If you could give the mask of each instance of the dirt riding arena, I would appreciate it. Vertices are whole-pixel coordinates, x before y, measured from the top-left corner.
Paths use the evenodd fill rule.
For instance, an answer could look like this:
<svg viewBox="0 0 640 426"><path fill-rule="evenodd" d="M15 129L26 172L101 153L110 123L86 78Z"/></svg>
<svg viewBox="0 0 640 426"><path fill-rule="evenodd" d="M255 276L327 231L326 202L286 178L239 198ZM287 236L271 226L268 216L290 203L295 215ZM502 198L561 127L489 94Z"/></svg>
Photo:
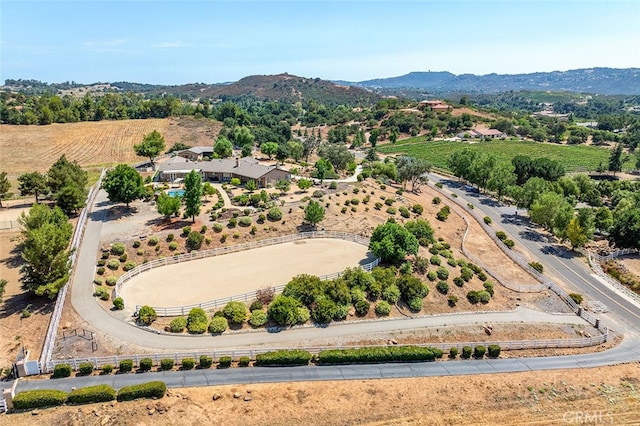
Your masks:
<svg viewBox="0 0 640 426"><path fill-rule="evenodd" d="M367 247L357 243L336 239L308 239L219 256L160 267L140 274L123 285L121 294L128 307L139 305L164 306L178 306L197 303L246 293L268 286L277 286L287 283L292 277L303 273L319 276L340 272L349 267L355 267L373 261L373 257L367 255L368 251Z"/></svg>

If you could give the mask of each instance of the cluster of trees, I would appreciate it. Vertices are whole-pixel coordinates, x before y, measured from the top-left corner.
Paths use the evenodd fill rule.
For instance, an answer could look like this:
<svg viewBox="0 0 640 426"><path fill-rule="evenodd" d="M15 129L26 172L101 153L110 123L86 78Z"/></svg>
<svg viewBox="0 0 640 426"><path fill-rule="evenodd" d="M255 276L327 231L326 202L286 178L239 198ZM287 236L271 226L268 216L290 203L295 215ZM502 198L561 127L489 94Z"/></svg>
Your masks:
<svg viewBox="0 0 640 426"><path fill-rule="evenodd" d="M68 214L75 213L84 206L87 192L86 188L88 181L87 173L79 165L76 161L70 163L63 154L49 169L45 174L36 171L21 174L18 178L18 189L21 196L34 196L37 204L41 196L51 195L57 206L61 208L64 213ZM6 177L6 172L1 172L0 177L0 199L6 197L11 186Z"/></svg>
<svg viewBox="0 0 640 426"><path fill-rule="evenodd" d="M69 245L72 234L73 228L64 212L58 206L52 209L45 205L37 203L32 206L27 215L24 212L18 220L23 229L24 242L21 256L25 263L21 268L21 280L25 288L36 295L55 298L58 292L67 281L69 277Z"/></svg>

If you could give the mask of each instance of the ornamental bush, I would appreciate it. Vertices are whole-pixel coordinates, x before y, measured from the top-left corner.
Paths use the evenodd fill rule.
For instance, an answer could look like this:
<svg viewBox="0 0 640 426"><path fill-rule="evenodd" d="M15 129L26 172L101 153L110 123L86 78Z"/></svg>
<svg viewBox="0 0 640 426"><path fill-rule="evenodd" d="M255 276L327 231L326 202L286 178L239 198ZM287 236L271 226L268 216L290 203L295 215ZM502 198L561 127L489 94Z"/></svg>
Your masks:
<svg viewBox="0 0 640 426"><path fill-rule="evenodd" d="M485 346L479 345L474 348L474 358L480 359L483 358L486 352L486 350Z"/></svg>
<svg viewBox="0 0 640 426"><path fill-rule="evenodd" d="M112 270L118 270L120 266L120 261L117 259L112 259L107 263L107 267Z"/></svg>
<svg viewBox="0 0 640 426"><path fill-rule="evenodd" d="M132 261L127 261L123 267L123 271L129 271L133 269L137 266L136 262Z"/></svg>
<svg viewBox="0 0 640 426"><path fill-rule="evenodd" d="M96 271L97 274L99 275L103 275L105 272L105 268L103 267L98 267Z"/></svg>
<svg viewBox="0 0 640 426"><path fill-rule="evenodd" d="M455 277L454 279L453 277L454 284L455 284L459 287L463 287L465 280L461 277Z"/></svg>
<svg viewBox="0 0 640 426"><path fill-rule="evenodd" d="M168 247L170 251L175 251L178 247L178 246L177 242L173 241L170 243L169 243Z"/></svg>
<svg viewBox="0 0 640 426"><path fill-rule="evenodd" d="M101 287L97 287L94 292L94 296L98 297L103 300L108 300L109 298L109 293L105 288Z"/></svg>
<svg viewBox="0 0 640 426"><path fill-rule="evenodd" d="M442 294L447 294L449 290L449 286L447 282L445 281L439 281L436 286L436 289Z"/></svg>
<svg viewBox="0 0 640 426"><path fill-rule="evenodd" d="M111 254L118 256L119 256L125 253L125 248L124 244L120 243L113 243L110 250Z"/></svg>
<svg viewBox="0 0 640 426"><path fill-rule="evenodd" d="M456 306L457 302L458 302L458 298L456 295L452 294L448 296L448 302L449 306L453 307Z"/></svg>
<svg viewBox="0 0 640 426"><path fill-rule="evenodd" d="M492 282L491 281L487 281L483 283L483 285L487 293L489 293L489 294L492 298L494 294L494 286Z"/></svg>
<svg viewBox="0 0 640 426"><path fill-rule="evenodd" d="M204 236L200 233L195 231L192 231L188 234L186 243L187 247L191 250L199 250L204 240Z"/></svg>
<svg viewBox="0 0 640 426"><path fill-rule="evenodd" d="M123 297L115 297L117 298L113 299L113 305L116 310L123 310L124 308L124 302L122 298Z"/></svg>
<svg viewBox="0 0 640 426"><path fill-rule="evenodd" d="M455 347L451 347L449 351L449 357L450 359L454 359L457 357L458 353L458 348L454 346Z"/></svg>
<svg viewBox="0 0 640 426"><path fill-rule="evenodd" d="M120 255L118 259L121 263L126 262L128 257L127 253L123 253L125 254Z"/></svg>
<svg viewBox="0 0 640 426"><path fill-rule="evenodd" d="M213 363L213 358L209 356L203 355L201 356L200 356L198 368L203 369L207 369L211 367Z"/></svg>
<svg viewBox="0 0 640 426"><path fill-rule="evenodd" d="M467 267L463 267L460 271L460 275L463 280L467 282L472 278L474 274L472 270L471 269Z"/></svg>
<svg viewBox="0 0 640 426"><path fill-rule="evenodd" d="M179 317L174 319L170 322L169 328L171 332L175 333L179 333L183 332L186 327L187 323L187 318L183 317Z"/></svg>
<svg viewBox="0 0 640 426"><path fill-rule="evenodd" d="M279 208L274 206L269 209L267 213L267 218L272 221L278 221L282 219L282 212Z"/></svg>
<svg viewBox="0 0 640 426"><path fill-rule="evenodd" d="M397 303L400 298L400 291L397 285L396 284L392 284L383 289L382 294L382 298L386 301L393 304Z"/></svg>
<svg viewBox="0 0 640 426"><path fill-rule="evenodd" d="M138 312L138 322L144 325L149 326L157 319L157 315L155 311L151 306L145 305L140 308Z"/></svg>
<svg viewBox="0 0 640 426"><path fill-rule="evenodd" d="M499 357L501 350L500 346L496 344L489 344L487 348L487 353L490 358L495 358Z"/></svg>
<svg viewBox="0 0 640 426"><path fill-rule="evenodd" d="M252 218L250 217L245 217L247 216L240 218L238 222L240 226L245 227L247 227L251 225L252 223Z"/></svg>
<svg viewBox="0 0 640 426"><path fill-rule="evenodd" d="M208 319L207 315L203 309L199 308L193 308L189 313L187 318L187 322L186 326L189 333L196 334L200 334L204 333L207 329Z"/></svg>
<svg viewBox="0 0 640 426"><path fill-rule="evenodd" d="M81 375L83 376L90 375L93 371L94 367L92 363L83 363L79 364L78 369L77 375Z"/></svg>
<svg viewBox="0 0 640 426"><path fill-rule="evenodd" d="M484 223L488 225L490 225L492 223L492 219L488 216L485 216L483 219Z"/></svg>
<svg viewBox="0 0 640 426"><path fill-rule="evenodd" d="M31 409L58 406L63 405L67 399L68 395L66 392L58 390L32 390L30 391L24 391L17 394L13 399L13 404L16 409Z"/></svg>
<svg viewBox="0 0 640 426"><path fill-rule="evenodd" d="M218 334L222 333L227 330L228 326L227 318L223 317L214 317L209 324L208 329L210 333L214 334Z"/></svg>
<svg viewBox="0 0 640 426"><path fill-rule="evenodd" d="M436 271L428 271L427 274L427 278L432 282L436 281L437 277L437 275Z"/></svg>
<svg viewBox="0 0 640 426"><path fill-rule="evenodd" d="M106 278L105 283L109 286L115 286L117 282L117 277L112 275Z"/></svg>
<svg viewBox="0 0 640 426"><path fill-rule="evenodd" d="M133 369L133 360L129 359L125 360L120 361L119 366L119 373L127 373L132 371Z"/></svg>
<svg viewBox="0 0 640 426"><path fill-rule="evenodd" d="M161 381L154 381L146 383L124 387L119 390L117 396L117 400L120 402L133 400L141 398L163 398L166 392L166 384Z"/></svg>
<svg viewBox="0 0 640 426"><path fill-rule="evenodd" d="M158 244L159 240L157 236L151 236L148 241L148 245L152 246L156 246Z"/></svg>
<svg viewBox="0 0 640 426"><path fill-rule="evenodd" d="M360 300L359 300L354 304L356 315L361 316L365 316L368 312L370 308L370 304L367 300L362 299Z"/></svg>
<svg viewBox="0 0 640 426"><path fill-rule="evenodd" d="M218 362L218 368L228 368L230 367L232 362L232 358L229 356L221 356Z"/></svg>
<svg viewBox="0 0 640 426"><path fill-rule="evenodd" d="M80 404L95 403L113 401L115 400L117 394L114 388L103 383L102 385L91 386L72 390L67 397L67 404Z"/></svg>
<svg viewBox="0 0 640 426"><path fill-rule="evenodd" d="M181 369L184 370L190 370L194 368L196 363L196 362L194 358L183 358L181 362Z"/></svg>
<svg viewBox="0 0 640 426"><path fill-rule="evenodd" d="M389 303L385 300L381 300L377 302L375 309L376 314L380 316L387 316L389 315L391 311L391 307Z"/></svg>
<svg viewBox="0 0 640 426"><path fill-rule="evenodd" d="M384 362L398 362L433 361L438 358L441 358L443 354L440 349L428 347L408 346L390 346L386 347L366 347L354 349L337 349L321 351L318 356L319 363L327 364L375 363Z"/></svg>
<svg viewBox="0 0 640 426"><path fill-rule="evenodd" d="M71 365L67 364L58 364L54 366L53 374L53 378L61 378L70 377L71 375L72 369Z"/></svg>
<svg viewBox="0 0 640 426"><path fill-rule="evenodd" d="M249 324L253 327L260 327L264 325L268 322L268 318L267 314L264 310L260 309L256 309L251 312L251 315L249 320Z"/></svg>
<svg viewBox="0 0 640 426"><path fill-rule="evenodd" d="M101 367L102 374L108 375L109 373L110 375L113 370L113 366L109 364L106 364Z"/></svg>
<svg viewBox="0 0 640 426"><path fill-rule="evenodd" d="M419 297L413 297L407 300L407 304L412 311L414 312L418 312L422 310L423 306L423 299Z"/></svg>
<svg viewBox="0 0 640 426"><path fill-rule="evenodd" d="M139 370L142 372L146 372L151 370L153 365L153 360L150 358L141 358L139 362Z"/></svg>
<svg viewBox="0 0 640 426"><path fill-rule="evenodd" d="M437 274L438 279L443 280L447 280L449 276L449 271L447 268L443 267L439 267L436 271L436 276Z"/></svg>
<svg viewBox="0 0 640 426"><path fill-rule="evenodd" d="M238 367L248 367L250 364L250 357L246 356L244 356L240 358L238 362Z"/></svg>
<svg viewBox="0 0 640 426"><path fill-rule="evenodd" d="M471 346L464 346L462 349L462 351L461 358L465 359L469 359L470 358L472 354L472 350Z"/></svg>
<svg viewBox="0 0 640 426"><path fill-rule="evenodd" d="M172 370L174 366L174 360L169 358L165 358L167 359L161 359L160 362L160 366L161 370L165 371Z"/></svg>
<svg viewBox="0 0 640 426"><path fill-rule="evenodd" d="M429 263L430 262L433 265L440 266L441 264L441 260L439 256L437 255L433 255L430 259Z"/></svg>
<svg viewBox="0 0 640 426"><path fill-rule="evenodd" d="M242 324L247 318L247 309L245 304L240 302L235 301L231 301L226 304L222 311L225 317L230 323L235 324Z"/></svg>
<svg viewBox="0 0 640 426"><path fill-rule="evenodd" d="M579 305L581 304L583 300L583 296L580 294L574 293L570 293L569 296L575 303Z"/></svg>
<svg viewBox="0 0 640 426"><path fill-rule="evenodd" d="M419 204L416 204L412 206L412 212L418 215L420 215L422 214L424 210L423 206Z"/></svg>

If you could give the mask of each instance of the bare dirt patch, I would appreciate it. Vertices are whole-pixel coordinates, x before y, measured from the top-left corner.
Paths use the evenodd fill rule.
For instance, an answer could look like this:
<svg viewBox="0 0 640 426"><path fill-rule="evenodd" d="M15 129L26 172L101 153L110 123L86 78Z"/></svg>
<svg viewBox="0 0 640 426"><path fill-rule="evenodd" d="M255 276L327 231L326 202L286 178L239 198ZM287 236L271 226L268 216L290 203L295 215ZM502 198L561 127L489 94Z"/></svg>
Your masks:
<svg viewBox="0 0 640 426"><path fill-rule="evenodd" d="M529 372L451 377L268 384L234 385L169 390L167 397L157 401L146 400L121 403L110 403L39 410L36 417L30 412L0 416L0 423L17 426L38 424L81 425L128 424L212 424L224 423L230 425L263 424L309 424L326 425L445 425L454 424L495 425L549 425L580 424L586 412L604 424L637 425L640 402L639 386L640 364L625 365L592 369ZM221 396L212 401L213 394Z"/></svg>

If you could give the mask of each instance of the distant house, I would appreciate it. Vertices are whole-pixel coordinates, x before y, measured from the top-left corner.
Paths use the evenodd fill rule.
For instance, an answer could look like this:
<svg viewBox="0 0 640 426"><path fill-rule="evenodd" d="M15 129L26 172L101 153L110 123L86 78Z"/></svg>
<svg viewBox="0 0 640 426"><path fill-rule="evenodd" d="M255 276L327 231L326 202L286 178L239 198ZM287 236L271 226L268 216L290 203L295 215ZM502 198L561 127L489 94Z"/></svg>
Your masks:
<svg viewBox="0 0 640 426"><path fill-rule="evenodd" d="M191 161L197 161L202 160L206 157L211 158L213 157L213 146L197 146L178 152L177 155L190 160Z"/></svg>
<svg viewBox="0 0 640 426"><path fill-rule="evenodd" d="M456 135L460 138L470 138L489 139L504 138L506 137L505 133L504 133L499 130L485 127L478 126Z"/></svg>
<svg viewBox="0 0 640 426"><path fill-rule="evenodd" d="M452 107L448 105L442 100L424 100L418 103L418 108L421 110L430 110L436 112L446 112L452 109Z"/></svg>
<svg viewBox="0 0 640 426"><path fill-rule="evenodd" d="M166 182L173 182L178 179L182 179L193 170L195 170L200 173L204 181L223 182L227 182L234 178L238 178L243 184L250 180L255 180L260 187L264 187L275 184L278 180L291 180L291 172L280 168L276 165L266 166L258 163L258 161L250 157L240 158L215 159L210 161L191 161L181 156L176 156L163 163L158 166L159 180Z"/></svg>

